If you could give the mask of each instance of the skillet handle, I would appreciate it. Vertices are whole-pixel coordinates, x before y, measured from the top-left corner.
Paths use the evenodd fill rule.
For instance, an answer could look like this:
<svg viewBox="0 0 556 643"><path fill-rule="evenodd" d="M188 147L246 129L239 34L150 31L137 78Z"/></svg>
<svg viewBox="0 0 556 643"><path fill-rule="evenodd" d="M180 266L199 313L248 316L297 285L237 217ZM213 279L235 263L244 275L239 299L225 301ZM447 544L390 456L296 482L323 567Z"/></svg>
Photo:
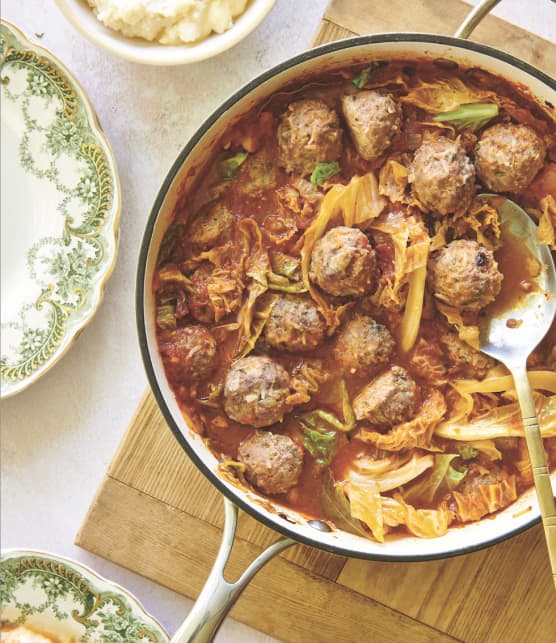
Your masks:
<svg viewBox="0 0 556 643"><path fill-rule="evenodd" d="M463 39L467 39L482 20L501 0L483 0L472 9L458 28L454 35Z"/></svg>
<svg viewBox="0 0 556 643"><path fill-rule="evenodd" d="M233 544L237 523L238 509L232 502L224 497L225 517L224 528L220 548L213 567L201 592L190 613L171 639L171 643L210 643L218 630L221 624L243 590L255 575L266 563L283 550L295 544L294 540L286 538L278 540L262 552L247 568L236 582L230 583L224 579L224 572Z"/></svg>

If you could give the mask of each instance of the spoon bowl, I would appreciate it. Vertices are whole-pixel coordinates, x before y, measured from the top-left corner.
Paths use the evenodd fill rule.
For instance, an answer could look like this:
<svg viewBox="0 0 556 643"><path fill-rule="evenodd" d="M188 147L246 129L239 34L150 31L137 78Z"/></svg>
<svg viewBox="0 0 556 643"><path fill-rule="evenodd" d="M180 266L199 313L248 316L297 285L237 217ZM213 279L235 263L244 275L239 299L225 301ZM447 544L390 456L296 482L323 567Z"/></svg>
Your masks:
<svg viewBox="0 0 556 643"><path fill-rule="evenodd" d="M530 354L550 329L556 312L556 274L554 262L549 247L537 243L537 227L527 213L512 200L497 195L483 194L478 198L486 201L498 211L502 232L501 239L502 243L517 243L521 248L520 256L514 259L527 262L530 277L517 292L510 292L503 302L498 301L486 308L485 313L479 320L479 336L481 351L499 360L509 367L509 363L517 365L524 364Z"/></svg>

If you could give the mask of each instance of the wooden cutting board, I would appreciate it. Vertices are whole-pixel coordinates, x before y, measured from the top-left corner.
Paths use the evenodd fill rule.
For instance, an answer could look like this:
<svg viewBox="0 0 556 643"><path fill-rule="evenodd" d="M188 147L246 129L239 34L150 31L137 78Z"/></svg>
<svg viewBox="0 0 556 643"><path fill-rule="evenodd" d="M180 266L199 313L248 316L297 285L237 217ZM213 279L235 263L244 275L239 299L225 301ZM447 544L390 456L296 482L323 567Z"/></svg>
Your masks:
<svg viewBox="0 0 556 643"><path fill-rule="evenodd" d="M452 559L423 563L378 563L342 558L304 546L295 546L272 561L254 579L231 612L232 617L281 640L291 642L421 642L463 640L472 643L523 642L550 643L556 639L556 604L541 527L537 526L510 541L476 553ZM222 498L192 464L167 427L150 392L143 398L76 538L76 544L187 596L196 598L210 570L218 548L223 520ZM401 30L452 33L469 8L458 0L332 0L315 39L315 45L357 34ZM550 74L556 70L556 46L497 18L488 17L473 37L526 59ZM276 540L276 533L242 513L228 573L234 579L266 545Z"/></svg>

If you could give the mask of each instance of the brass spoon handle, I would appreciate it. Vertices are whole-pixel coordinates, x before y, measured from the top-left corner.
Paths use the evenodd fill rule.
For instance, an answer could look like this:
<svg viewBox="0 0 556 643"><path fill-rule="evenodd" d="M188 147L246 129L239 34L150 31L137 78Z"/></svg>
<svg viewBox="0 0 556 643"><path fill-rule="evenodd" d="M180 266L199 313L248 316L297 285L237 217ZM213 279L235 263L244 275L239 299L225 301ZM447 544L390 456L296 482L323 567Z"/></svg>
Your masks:
<svg viewBox="0 0 556 643"><path fill-rule="evenodd" d="M543 442L540 431L533 397L525 366L512 369L513 377L523 420L526 441L531 462L535 485L541 513L554 583L556 589L556 504L552 488Z"/></svg>

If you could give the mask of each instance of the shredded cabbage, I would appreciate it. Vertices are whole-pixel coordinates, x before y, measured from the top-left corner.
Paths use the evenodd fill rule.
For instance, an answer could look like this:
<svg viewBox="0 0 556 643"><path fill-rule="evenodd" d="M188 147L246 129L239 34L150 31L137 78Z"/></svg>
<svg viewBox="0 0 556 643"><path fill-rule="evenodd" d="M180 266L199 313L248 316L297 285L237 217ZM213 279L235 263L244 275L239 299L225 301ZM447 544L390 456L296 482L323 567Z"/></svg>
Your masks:
<svg viewBox="0 0 556 643"><path fill-rule="evenodd" d="M448 219L448 226L452 229L455 238L462 238L472 236L482 245L491 250L495 250L498 248L501 232L499 215L496 209L484 200L477 200L473 201L469 209L463 214L454 216L452 219Z"/></svg>
<svg viewBox="0 0 556 643"><path fill-rule="evenodd" d="M537 233L538 243L550 245L551 249L556 250L556 200L550 195L548 195L540 201L542 212L539 222Z"/></svg>
<svg viewBox="0 0 556 643"><path fill-rule="evenodd" d="M402 486L410 482L432 467L434 463L433 455L414 453L410 458L405 454L393 454L388 454L388 457L375 460L369 457L358 458L354 463L349 475L349 480L354 476L366 476L375 481L380 492L387 492Z"/></svg>
<svg viewBox="0 0 556 643"><path fill-rule="evenodd" d="M460 522L466 522L479 520L484 516L497 511L507 506L517 498L517 493L514 475L509 475L502 469L498 469L496 474L485 468L477 465L473 465L478 471L478 476L473 477L465 490L454 490L453 495L455 506L454 514Z"/></svg>
<svg viewBox="0 0 556 643"><path fill-rule="evenodd" d="M311 394L318 393L321 383L327 382L330 377L328 370L325 370L323 364L320 360L304 360L295 368L291 378L290 385L294 392L287 399L287 404L293 406L306 403L311 399Z"/></svg>
<svg viewBox="0 0 556 643"><path fill-rule="evenodd" d="M392 203L399 202L406 202L406 188L408 184L409 169L394 159L389 159L382 167L379 174L379 194L386 196Z"/></svg>
<svg viewBox="0 0 556 643"><path fill-rule="evenodd" d="M408 215L400 211L394 211L384 215L372 222L371 228L389 235L394 245L394 273L393 278L381 278L377 289L371 298L373 304L391 311L398 311L403 307L405 294L403 288L410 280L414 272L412 301L402 326L402 331L406 337L404 344L411 347L411 338L420 325L422 302L422 296L424 289L423 271L418 270L426 267L429 251L430 239L423 222L419 214L413 213Z"/></svg>
<svg viewBox="0 0 556 643"><path fill-rule="evenodd" d="M434 457L434 463L430 472L425 478L409 486L402 493L405 501L414 504L420 502L432 503L437 494L444 493L453 490L461 481L465 476L466 470L460 472L452 466L453 460L459 457L458 454L436 454ZM429 456L432 460L434 456Z"/></svg>
<svg viewBox="0 0 556 643"><path fill-rule="evenodd" d="M453 388L462 394L503 392L515 389L512 375L492 375L482 380L464 379L453 380L452 384ZM533 389L537 389L549 391L556 394L556 372L547 370L529 370L528 375L529 383Z"/></svg>
<svg viewBox="0 0 556 643"><path fill-rule="evenodd" d="M435 303L438 309L445 317L448 323L456 327L460 339L468 344L477 350L480 350L479 333L478 325L465 325L459 310L455 308L437 300Z"/></svg>
<svg viewBox="0 0 556 643"><path fill-rule="evenodd" d="M435 121L442 122L449 122L459 129L469 129L475 132L483 127L491 120L498 115L499 109L497 104L489 103L476 103L472 104L466 104L460 105L457 109L437 114L434 118Z"/></svg>
<svg viewBox="0 0 556 643"><path fill-rule="evenodd" d="M439 437L447 439L467 441L484 440L506 437L525 437L520 408L518 402L500 406L477 418L464 422L450 418L436 426L433 433ZM544 438L556 436L556 396L545 396L535 391L534 395L541 435Z"/></svg>
<svg viewBox="0 0 556 643"><path fill-rule="evenodd" d="M253 348L256 341L256 334L252 327L255 312L255 308L258 298L268 290L268 274L270 270L270 260L267 252L262 245L262 235L258 224L252 219L244 219L238 225L239 231L243 236L247 245L251 250L245 262L245 275L249 280L247 286L247 296L238 314L238 320L240 328L240 334L235 354L245 355ZM258 336L262 331L262 326L258 331Z"/></svg>
<svg viewBox="0 0 556 643"><path fill-rule="evenodd" d="M463 105L488 101L497 103L497 95L493 92L476 88L471 88L458 78L453 77L432 82L428 82L421 80L413 87L409 91L407 95L400 97L400 101L414 105L430 113L440 113L455 110Z"/></svg>
<svg viewBox="0 0 556 643"><path fill-rule="evenodd" d="M331 222L336 218L342 218L345 226L365 226L382 212L387 202L385 198L379 195L378 188L378 181L372 172L360 177L353 177L348 185L336 184L328 191L314 220L304 233L301 254L301 265L304 284L311 296L318 306L328 325L333 331L340 323L339 312L331 308L323 296L309 279L309 272L311 255L315 242L323 236Z"/></svg>
<svg viewBox="0 0 556 643"><path fill-rule="evenodd" d="M352 517L360 520L368 526L374 538L380 542L384 542L385 535L390 527L405 525L410 532L418 537L429 538L442 536L447 532L450 520L447 509L417 509L405 502L401 494L397 493L393 497L381 496L377 482L363 475L354 474L347 485Z"/></svg>
<svg viewBox="0 0 556 643"><path fill-rule="evenodd" d="M374 444L377 448L389 451L399 451L403 449L420 448L436 450L431 444L431 438L436 426L444 416L447 409L444 397L437 389L433 389L423 403L417 415L412 420L395 426L385 434L362 427L357 437L362 441Z"/></svg>

